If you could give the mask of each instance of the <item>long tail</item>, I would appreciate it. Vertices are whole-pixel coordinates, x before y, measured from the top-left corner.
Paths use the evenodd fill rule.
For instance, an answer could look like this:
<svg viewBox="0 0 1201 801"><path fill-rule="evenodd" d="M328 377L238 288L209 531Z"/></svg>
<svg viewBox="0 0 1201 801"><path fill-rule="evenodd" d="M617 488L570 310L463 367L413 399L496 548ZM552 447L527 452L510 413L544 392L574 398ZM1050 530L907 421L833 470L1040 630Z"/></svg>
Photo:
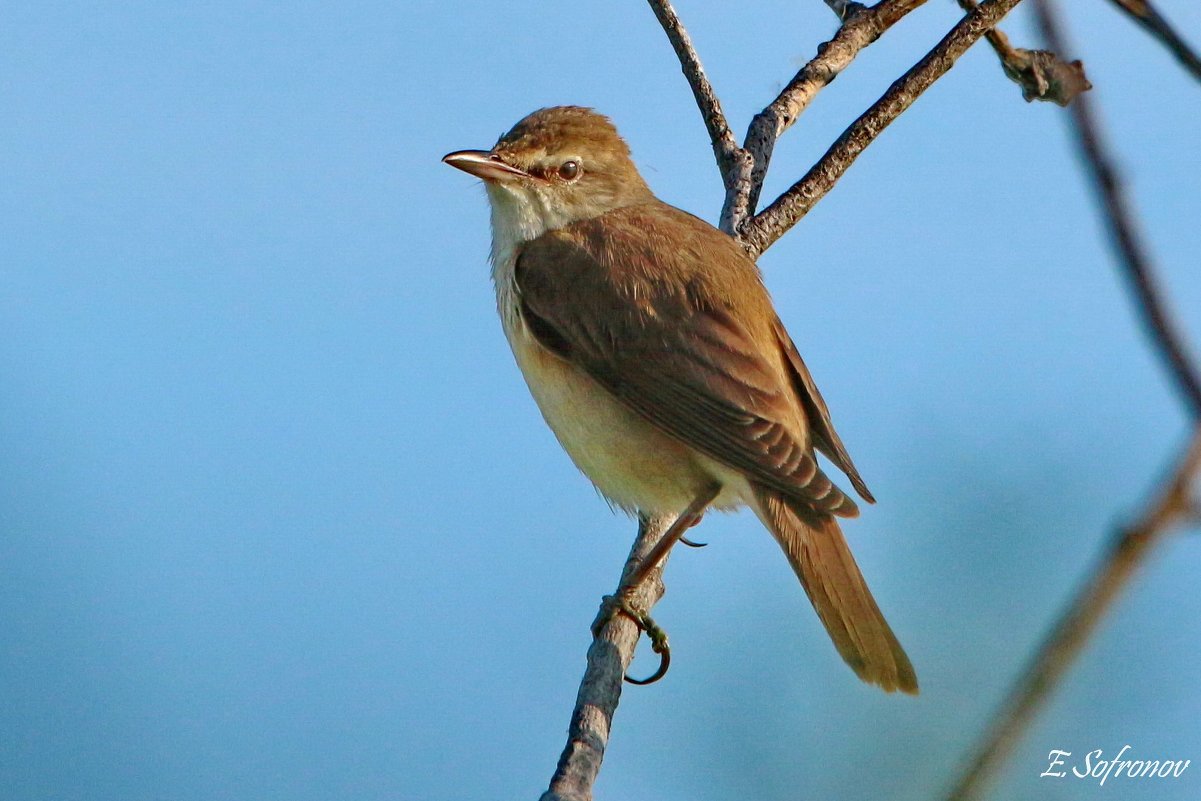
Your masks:
<svg viewBox="0 0 1201 801"><path fill-rule="evenodd" d="M770 489L755 486L756 512L780 544L840 655L863 681L877 685L889 692L897 690L912 694L918 693L917 678L909 659L879 609L851 553L835 518L800 508Z"/></svg>

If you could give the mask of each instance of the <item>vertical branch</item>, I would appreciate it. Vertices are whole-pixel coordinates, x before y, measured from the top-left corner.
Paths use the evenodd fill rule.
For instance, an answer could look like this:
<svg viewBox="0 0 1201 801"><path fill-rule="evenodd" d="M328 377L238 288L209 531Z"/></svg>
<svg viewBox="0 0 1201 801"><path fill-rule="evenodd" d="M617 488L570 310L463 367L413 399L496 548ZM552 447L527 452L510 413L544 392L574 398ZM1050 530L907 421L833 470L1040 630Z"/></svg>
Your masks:
<svg viewBox="0 0 1201 801"><path fill-rule="evenodd" d="M723 177L731 174L738 145L725 117L715 90L709 81L688 33L671 4L668 0L647 0L674 49L701 113L710 137L719 168Z"/></svg>

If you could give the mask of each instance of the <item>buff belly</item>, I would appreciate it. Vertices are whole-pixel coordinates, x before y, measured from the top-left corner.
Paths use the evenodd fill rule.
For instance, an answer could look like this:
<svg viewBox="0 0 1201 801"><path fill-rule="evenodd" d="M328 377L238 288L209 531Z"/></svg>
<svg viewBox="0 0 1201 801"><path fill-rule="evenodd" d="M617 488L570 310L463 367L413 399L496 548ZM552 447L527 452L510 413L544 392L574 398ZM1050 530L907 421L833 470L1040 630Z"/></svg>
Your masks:
<svg viewBox="0 0 1201 801"><path fill-rule="evenodd" d="M517 362L542 415L574 463L609 501L629 511L652 513L678 513L716 481L724 489L712 505L725 509L742 504L746 480L663 432L620 403L586 373L543 348L532 337L520 319L514 319L506 332Z"/></svg>

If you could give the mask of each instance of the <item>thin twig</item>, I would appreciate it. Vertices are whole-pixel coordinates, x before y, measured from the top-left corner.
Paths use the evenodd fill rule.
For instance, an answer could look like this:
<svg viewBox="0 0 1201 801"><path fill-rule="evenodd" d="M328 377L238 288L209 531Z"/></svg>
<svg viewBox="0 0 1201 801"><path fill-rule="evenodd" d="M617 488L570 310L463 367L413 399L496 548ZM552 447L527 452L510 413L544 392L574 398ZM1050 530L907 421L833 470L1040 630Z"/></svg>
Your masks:
<svg viewBox="0 0 1201 801"><path fill-rule="evenodd" d="M1070 108L1078 146L1103 207L1106 225L1120 260L1120 265L1136 296L1137 306L1154 344L1167 366L1195 417L1201 417L1201 376L1189 356L1185 342L1174 323L1160 294L1150 259L1140 237L1135 217L1123 189L1123 183L1105 143L1088 97L1079 96ZM1055 15L1047 3L1041 0L1036 5L1037 17L1042 33L1050 48L1062 53L1064 42Z"/></svg>
<svg viewBox="0 0 1201 801"><path fill-rule="evenodd" d="M1150 503L1133 525L1114 533L1107 551L1093 573L1071 601L999 707L1000 711L985 734L960 779L947 797L947 801L967 801L978 798L986 783L1010 754L1036 714L1084 648L1089 638L1140 566L1165 536L1189 520L1190 501L1189 488L1201 470L1201 430L1200 426L1193 436L1191 444L1166 482L1166 489Z"/></svg>
<svg viewBox="0 0 1201 801"><path fill-rule="evenodd" d="M855 4L839 3L835 0L826 0L844 22L833 38L819 46L817 55L800 69L789 83L767 107L753 118L743 144L753 160L749 197L745 207L752 214L757 206L776 140L793 124L821 89L833 81L854 59L858 53L878 39L882 33L927 0L885 0L867 8Z"/></svg>
<svg viewBox="0 0 1201 801"><path fill-rule="evenodd" d="M1109 1L1133 19L1166 47L1169 51L1194 78L1201 81L1201 57L1181 37L1168 22L1151 4L1148 0L1111 0Z"/></svg>
<svg viewBox="0 0 1201 801"><path fill-rule="evenodd" d="M749 161L744 151L740 148L723 112L719 99L705 72L688 34L669 0L647 0L672 45L706 126L726 192L726 202L722 215L723 223L730 219L728 232L733 230L732 219L746 215L734 208L738 198L747 196L750 190L746 185L750 178Z"/></svg>
<svg viewBox="0 0 1201 801"><path fill-rule="evenodd" d="M1158 497L1152 500L1133 525L1115 533L1100 564L1063 613L1001 705L999 711L947 800L964 801L978 797L984 785L1004 762L1041 707L1083 649L1092 633L1156 544L1177 527L1195 522L1191 486L1201 472L1201 423L1192 434L1192 440ZM1098 131L1087 97L1079 96L1071 106L1078 145L1103 203L1107 223L1151 338L1174 376L1195 420L1201 420L1201 396L1198 392L1197 373L1185 357L1183 345L1172 326L1152 276L1151 266L1137 239L1132 211L1124 199L1119 181ZM1056 18L1047 0L1037 0L1036 9L1040 27L1050 49L1063 53L1064 44Z"/></svg>
<svg viewBox="0 0 1201 801"><path fill-rule="evenodd" d="M883 96L845 131L808 173L762 212L747 222L739 232L742 244L753 257L757 257L794 225L828 192L862 152L885 128L911 105L919 95L950 69L956 60L1021 0L989 0L958 23L930 52L891 86Z"/></svg>
<svg viewBox="0 0 1201 801"><path fill-rule="evenodd" d="M636 624L627 616L618 614L610 617L593 641L587 653L587 664L570 722L567 742L547 791L540 797L540 801L591 801L592 787L600 768L608 741L612 718L620 699L623 677L632 660L640 632ZM626 587L626 580L646 558L673 520L669 517L640 520L638 535L628 557L618 587ZM666 556L639 586L631 598L632 603L648 612L663 595L662 572L667 560Z"/></svg>

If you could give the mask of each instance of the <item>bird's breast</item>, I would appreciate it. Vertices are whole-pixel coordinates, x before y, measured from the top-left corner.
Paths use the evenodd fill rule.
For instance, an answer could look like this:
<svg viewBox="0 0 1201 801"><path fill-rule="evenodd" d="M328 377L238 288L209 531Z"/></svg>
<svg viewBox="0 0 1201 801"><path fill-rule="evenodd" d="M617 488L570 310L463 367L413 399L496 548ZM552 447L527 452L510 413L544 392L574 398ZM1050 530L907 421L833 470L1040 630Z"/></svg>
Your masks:
<svg viewBox="0 0 1201 801"><path fill-rule="evenodd" d="M627 510L651 513L675 513L681 511L715 479L705 457L663 432L623 405L584 371L540 345L521 316L517 294L511 280L497 286L499 310L505 333L521 372L544 419L574 463L612 503Z"/></svg>

